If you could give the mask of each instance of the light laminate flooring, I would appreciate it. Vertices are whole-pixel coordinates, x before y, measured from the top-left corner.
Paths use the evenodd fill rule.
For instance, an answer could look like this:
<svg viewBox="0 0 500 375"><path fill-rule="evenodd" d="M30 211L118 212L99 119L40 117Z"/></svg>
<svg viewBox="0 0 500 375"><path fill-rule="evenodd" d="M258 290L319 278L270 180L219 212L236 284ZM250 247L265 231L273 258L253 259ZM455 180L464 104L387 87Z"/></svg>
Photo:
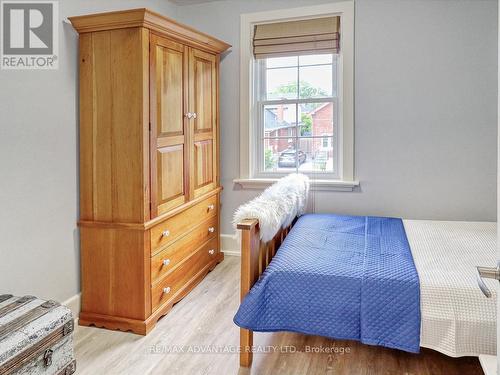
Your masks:
<svg viewBox="0 0 500 375"><path fill-rule="evenodd" d="M225 260L220 264L185 298L174 307L169 314L162 318L150 334L144 337L129 333L77 326L75 337L75 346L78 375L155 375L159 374L186 375L257 375L314 375L319 374L342 375L450 375L460 374L469 375L483 374L477 358L470 357L453 359L434 351L425 349L418 355L378 347L363 345L356 342L331 340L326 338L289 333L254 333L254 343L261 351L255 354L252 369L240 368L236 349L239 344L239 328L231 321L239 305L239 293L240 257L226 256Z"/></svg>

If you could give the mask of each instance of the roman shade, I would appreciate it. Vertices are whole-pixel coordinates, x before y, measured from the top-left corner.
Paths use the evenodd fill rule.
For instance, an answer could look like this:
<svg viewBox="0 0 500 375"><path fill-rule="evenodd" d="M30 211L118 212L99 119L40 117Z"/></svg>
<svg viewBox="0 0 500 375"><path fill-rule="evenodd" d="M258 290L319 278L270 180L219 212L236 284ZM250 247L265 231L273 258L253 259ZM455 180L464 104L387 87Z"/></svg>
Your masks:
<svg viewBox="0 0 500 375"><path fill-rule="evenodd" d="M339 40L340 16L329 17L264 24L255 25L253 44L255 58L259 59L264 58L297 55L328 53L338 53L339 49Z"/></svg>

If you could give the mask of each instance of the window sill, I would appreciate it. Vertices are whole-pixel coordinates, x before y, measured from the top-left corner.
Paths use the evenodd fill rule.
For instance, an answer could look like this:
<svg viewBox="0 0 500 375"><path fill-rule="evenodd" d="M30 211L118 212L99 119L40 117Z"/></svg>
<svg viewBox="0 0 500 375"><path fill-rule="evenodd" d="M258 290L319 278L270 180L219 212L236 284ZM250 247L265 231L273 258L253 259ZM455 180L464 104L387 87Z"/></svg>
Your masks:
<svg viewBox="0 0 500 375"><path fill-rule="evenodd" d="M352 191L361 184L357 181L326 180L317 180L311 179L311 188L315 191ZM234 179L232 183L239 185L244 189L264 189L268 187L279 180L278 178L250 178L248 179Z"/></svg>

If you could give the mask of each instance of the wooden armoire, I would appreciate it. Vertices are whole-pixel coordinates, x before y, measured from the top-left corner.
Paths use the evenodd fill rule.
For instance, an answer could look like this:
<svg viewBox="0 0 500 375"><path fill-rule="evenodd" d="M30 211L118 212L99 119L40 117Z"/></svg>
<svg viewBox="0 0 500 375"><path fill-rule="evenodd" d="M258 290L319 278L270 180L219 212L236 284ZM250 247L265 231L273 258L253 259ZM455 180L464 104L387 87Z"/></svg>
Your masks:
<svg viewBox="0 0 500 375"><path fill-rule="evenodd" d="M218 91L219 55L231 46L223 42L146 9L131 10L73 17L69 19L79 34L80 56L80 185L81 303L80 324L131 331L147 335L161 316L165 314L215 267L223 258L220 248L219 231L219 107Z"/></svg>

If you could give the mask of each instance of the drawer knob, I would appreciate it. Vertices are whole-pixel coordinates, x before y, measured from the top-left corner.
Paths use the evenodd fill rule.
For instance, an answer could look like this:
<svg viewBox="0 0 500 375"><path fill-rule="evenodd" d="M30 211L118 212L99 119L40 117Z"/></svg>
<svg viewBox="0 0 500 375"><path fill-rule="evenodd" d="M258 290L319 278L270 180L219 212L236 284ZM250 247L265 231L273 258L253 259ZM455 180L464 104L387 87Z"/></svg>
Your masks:
<svg viewBox="0 0 500 375"><path fill-rule="evenodd" d="M170 235L170 231L168 230L166 230L162 232L162 237L168 237Z"/></svg>
<svg viewBox="0 0 500 375"><path fill-rule="evenodd" d="M214 210L215 207L214 204L210 204L208 207L209 210Z"/></svg>
<svg viewBox="0 0 500 375"><path fill-rule="evenodd" d="M197 113L192 113L192 118L195 119L197 118Z"/></svg>
<svg viewBox="0 0 500 375"><path fill-rule="evenodd" d="M162 263L163 263L164 266L168 266L170 263L170 259L164 259Z"/></svg>
<svg viewBox="0 0 500 375"><path fill-rule="evenodd" d="M208 251L210 255L212 255L216 252L214 251L216 250L212 249Z"/></svg>
<svg viewBox="0 0 500 375"><path fill-rule="evenodd" d="M208 230L210 233L214 233L215 232L215 228L213 227L209 227Z"/></svg>
<svg viewBox="0 0 500 375"><path fill-rule="evenodd" d="M171 289L170 287L166 287L163 289L163 293L166 294L170 293Z"/></svg>

